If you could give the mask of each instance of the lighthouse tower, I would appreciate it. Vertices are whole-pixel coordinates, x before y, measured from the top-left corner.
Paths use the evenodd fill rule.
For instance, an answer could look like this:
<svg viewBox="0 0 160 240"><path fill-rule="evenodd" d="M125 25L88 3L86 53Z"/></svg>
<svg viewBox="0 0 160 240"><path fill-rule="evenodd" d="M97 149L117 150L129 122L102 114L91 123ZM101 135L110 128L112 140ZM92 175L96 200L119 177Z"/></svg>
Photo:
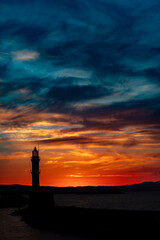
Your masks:
<svg viewBox="0 0 160 240"><path fill-rule="evenodd" d="M38 189L39 187L39 173L40 175L39 166L39 161L40 161L38 149L37 151L36 146L32 152L32 159L31 157L32 164L32 172L31 170L32 178L32 186L34 190Z"/></svg>
<svg viewBox="0 0 160 240"><path fill-rule="evenodd" d="M29 205L31 209L37 209L37 211L41 211L42 209L46 211L50 211L51 208L52 210L55 205L54 204L54 198L52 189L50 189L40 188L39 183L39 173L40 175L39 167L39 163L40 159L39 156L39 152L35 147L33 151L32 152L31 163L32 161L32 172L31 170L32 178L32 190L30 194L30 200Z"/></svg>

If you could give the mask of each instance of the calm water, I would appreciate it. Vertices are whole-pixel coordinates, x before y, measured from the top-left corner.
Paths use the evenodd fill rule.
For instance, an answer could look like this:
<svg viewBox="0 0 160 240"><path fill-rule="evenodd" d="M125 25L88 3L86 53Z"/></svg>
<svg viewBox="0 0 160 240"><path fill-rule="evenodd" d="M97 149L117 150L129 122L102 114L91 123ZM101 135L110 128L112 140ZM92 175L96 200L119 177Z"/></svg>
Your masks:
<svg viewBox="0 0 160 240"><path fill-rule="evenodd" d="M55 195L55 201L57 205L74 206L96 208L120 209L153 210L160 210L160 192L134 192L122 194L104 194L96 195L98 194L90 195L63 194ZM8 215L16 209L0 209L0 239L7 240L67 240L85 240L85 238L76 236L61 234L63 233L50 232L34 229L27 225L25 222L21 221L21 217Z"/></svg>
<svg viewBox="0 0 160 240"><path fill-rule="evenodd" d="M74 206L92 208L118 209L137 210L160 210L160 191L154 191L152 192L130 192L122 194L90 194L86 195L66 194L59 194L55 195L55 201L57 205L62 206L62 205L69 206Z"/></svg>

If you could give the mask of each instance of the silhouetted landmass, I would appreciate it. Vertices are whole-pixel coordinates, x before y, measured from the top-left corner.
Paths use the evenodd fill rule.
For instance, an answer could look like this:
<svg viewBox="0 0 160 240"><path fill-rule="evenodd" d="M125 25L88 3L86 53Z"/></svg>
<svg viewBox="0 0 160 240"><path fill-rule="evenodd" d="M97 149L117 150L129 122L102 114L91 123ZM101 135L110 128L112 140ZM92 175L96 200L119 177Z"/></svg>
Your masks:
<svg viewBox="0 0 160 240"><path fill-rule="evenodd" d="M42 186L39 188L45 189L49 189L47 190L52 191L56 194L61 193L69 193L86 194L84 193L88 194L93 193L93 194L104 193L121 193L127 191L159 191L160 189L160 181L156 181L158 182L145 182L137 184L130 185L116 186L94 186L74 187L54 187ZM32 186L21 185L15 184L17 185L0 185L0 195L5 194L30 194L32 190Z"/></svg>
<svg viewBox="0 0 160 240"><path fill-rule="evenodd" d="M41 187L39 188L43 191L48 192L55 194L122 194L129 191L160 191L160 181L156 182L146 182L138 184L121 186L107 187L109 186L100 186L96 187L92 186L82 187ZM27 196L31 195L32 191L32 187L30 186L16 185L0 185L0 207L22 207L29 203L29 197Z"/></svg>
<svg viewBox="0 0 160 240"><path fill-rule="evenodd" d="M9 195L5 196L1 196L0 199L0 207L3 208L16 208L23 207L28 204L29 200L29 197L25 196L17 195Z"/></svg>
<svg viewBox="0 0 160 240"><path fill-rule="evenodd" d="M160 181L156 182L145 182L137 184L120 186L95 186L77 187L61 187L59 188L55 187L53 188L55 193L68 193L87 194L114 194L123 193L129 191L160 191Z"/></svg>
<svg viewBox="0 0 160 240"><path fill-rule="evenodd" d="M156 182L146 182L138 184L121 186L100 186L96 187L92 186L80 187L40 187L41 191L43 191L55 194L121 194L125 193L129 191L160 191L160 181ZM32 191L32 187L30 186L16 185L0 185L0 207L21 207L29 203L29 197L27 196L31 195Z"/></svg>
<svg viewBox="0 0 160 240"><path fill-rule="evenodd" d="M18 215L22 216L22 219L32 227L46 230L86 236L92 239L107 239L108 236L113 237L124 237L128 239L141 235L148 237L150 233L153 239L154 234L158 234L160 227L160 211L117 210L105 209L98 209L74 207L56 206L54 203L54 193L59 194L69 193L74 194L108 194L113 193L117 194L124 193L128 191L160 191L160 182L147 182L145 183L125 186L109 187L67 187L62 188L54 187L41 187L35 191L36 190L29 186L14 185L10 186L0 186L0 192L1 198L7 197L13 200L13 196L25 198L25 197L29 196L27 200L28 204L22 210L22 208L16 211L11 215Z"/></svg>
<svg viewBox="0 0 160 240"><path fill-rule="evenodd" d="M30 208L17 212L18 215L22 214L22 220L26 221L30 226L43 230L56 231L65 233L81 235L82 236L86 236L92 239L106 239L110 236L111 237L118 237L122 236L124 237L128 236L127 240L132 236L136 237L142 235L143 237L152 234L152 237L159 232L160 226L160 211L147 211L119 210L97 209L91 209L75 207L56 207L58 206L46 210L46 208Z"/></svg>

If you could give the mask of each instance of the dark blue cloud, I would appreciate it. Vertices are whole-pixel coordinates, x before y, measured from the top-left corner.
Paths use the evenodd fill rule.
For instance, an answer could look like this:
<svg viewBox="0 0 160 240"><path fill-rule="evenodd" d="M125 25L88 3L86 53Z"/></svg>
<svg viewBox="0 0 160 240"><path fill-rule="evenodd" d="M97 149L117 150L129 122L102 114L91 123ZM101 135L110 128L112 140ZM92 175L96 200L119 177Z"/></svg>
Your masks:
<svg viewBox="0 0 160 240"><path fill-rule="evenodd" d="M41 39L47 35L47 29L44 28L35 23L24 23L20 21L13 20L9 20L2 23L0 23L1 35L1 37L6 38L11 40L16 39L14 40L19 39L19 41L26 42L30 47L38 43Z"/></svg>
<svg viewBox="0 0 160 240"><path fill-rule="evenodd" d="M1 78L5 78L7 76L8 68L7 64L2 62L1 64L0 62L0 76Z"/></svg>
<svg viewBox="0 0 160 240"><path fill-rule="evenodd" d="M91 86L87 85L89 86L71 86L59 87L55 86L50 89L46 96L46 98L48 98L53 100L56 102L63 102L63 104L69 102L77 102L82 101L82 102L87 100L99 98L103 96L106 96L112 93L110 90L103 88L100 86Z"/></svg>
<svg viewBox="0 0 160 240"><path fill-rule="evenodd" d="M80 121L79 123L83 124L83 129L76 129L79 131L84 131L84 129L89 130L97 130L101 131L106 130L119 131L122 129L130 127L141 127L144 129L143 131L151 135L155 139L157 139L157 135L159 131L160 125L159 127L160 117L160 97L144 100L131 101L120 103L116 103L109 106L92 106L85 109L73 109L70 112L71 116L76 116ZM76 131L75 127L72 131ZM105 119L109 120L111 121L105 121Z"/></svg>
<svg viewBox="0 0 160 240"><path fill-rule="evenodd" d="M145 1L139 0L131 1L127 0L123 1L113 0L76 0L72 1L68 0L32 0L6 0L0 2L0 31L1 35L0 42L0 73L2 98L1 102L6 107L16 108L18 106L28 106L33 105L42 111L57 112L67 113L69 106L71 115L80 115L84 118L93 112L97 117L99 112L105 115L128 109L132 109L134 104L136 109L146 104L145 109L157 109L156 100L160 91L160 74L159 70L160 52L159 44L160 40L159 32L160 22L160 3L156 0ZM84 108L82 112L78 111L74 106L75 103L84 103ZM85 105L92 103L95 107L86 110ZM22 91L26 91L22 99ZM148 100L152 103L150 106Z"/></svg>
<svg viewBox="0 0 160 240"><path fill-rule="evenodd" d="M155 81L159 83L160 81L160 67L159 66L154 68L149 68L145 70L145 73L149 80Z"/></svg>

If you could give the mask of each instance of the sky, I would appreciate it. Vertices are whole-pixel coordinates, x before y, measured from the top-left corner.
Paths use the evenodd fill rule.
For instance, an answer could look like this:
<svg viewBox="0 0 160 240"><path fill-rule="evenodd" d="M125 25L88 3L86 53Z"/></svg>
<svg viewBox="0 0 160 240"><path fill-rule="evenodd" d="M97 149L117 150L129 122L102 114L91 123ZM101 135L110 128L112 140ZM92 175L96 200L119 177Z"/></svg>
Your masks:
<svg viewBox="0 0 160 240"><path fill-rule="evenodd" d="M0 184L22 184L31 185L31 153L34 147L39 147L40 161L40 185L56 186L119 185L138 183L145 181L160 181L160 30L160 0L72 0L0 0Z"/></svg>

